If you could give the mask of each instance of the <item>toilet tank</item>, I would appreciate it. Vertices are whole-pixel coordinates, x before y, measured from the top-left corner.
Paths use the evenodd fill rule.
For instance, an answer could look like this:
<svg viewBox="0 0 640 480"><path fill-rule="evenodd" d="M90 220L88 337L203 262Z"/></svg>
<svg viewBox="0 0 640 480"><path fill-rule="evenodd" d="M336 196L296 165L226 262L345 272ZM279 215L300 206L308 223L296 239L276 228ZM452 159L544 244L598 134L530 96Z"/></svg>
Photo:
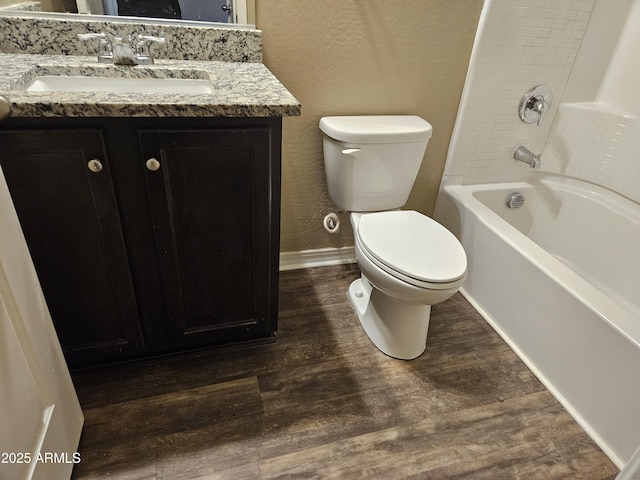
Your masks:
<svg viewBox="0 0 640 480"><path fill-rule="evenodd" d="M345 116L323 117L320 122L320 128L323 133L323 143L325 170L329 194L334 203L341 209L349 211L374 211L387 210L401 207L406 203L414 183L426 149L427 144L432 134L432 126L420 117L407 115L395 116Z"/></svg>

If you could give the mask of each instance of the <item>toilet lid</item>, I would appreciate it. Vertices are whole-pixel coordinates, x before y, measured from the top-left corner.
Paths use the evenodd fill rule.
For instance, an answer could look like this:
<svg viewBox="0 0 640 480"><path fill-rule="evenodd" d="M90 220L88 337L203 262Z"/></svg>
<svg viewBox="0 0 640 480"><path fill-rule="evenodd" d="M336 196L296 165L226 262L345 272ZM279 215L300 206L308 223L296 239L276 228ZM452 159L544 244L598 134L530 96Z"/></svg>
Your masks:
<svg viewBox="0 0 640 480"><path fill-rule="evenodd" d="M386 143L409 142L420 142L430 139L432 135L432 126L422 118L412 115L374 115L372 116L331 116L321 118L319 126L326 135L338 141L354 143Z"/></svg>
<svg viewBox="0 0 640 480"><path fill-rule="evenodd" d="M358 235L362 245L370 255L386 266L407 276L422 281L432 283L447 283L456 281L465 275L467 266L466 255L462 246L455 236L447 229L432 219L415 211L390 211L362 215L358 228Z"/></svg>

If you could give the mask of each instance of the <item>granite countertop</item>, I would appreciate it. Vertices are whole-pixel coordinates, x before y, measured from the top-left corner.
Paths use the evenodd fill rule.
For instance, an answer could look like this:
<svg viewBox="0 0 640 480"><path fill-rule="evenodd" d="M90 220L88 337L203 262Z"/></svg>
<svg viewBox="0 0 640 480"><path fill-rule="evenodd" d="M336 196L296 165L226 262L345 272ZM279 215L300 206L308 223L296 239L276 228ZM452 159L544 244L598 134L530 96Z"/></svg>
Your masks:
<svg viewBox="0 0 640 480"><path fill-rule="evenodd" d="M245 117L290 116L300 115L300 104L293 96L262 63L176 60L156 60L155 65L129 67L98 63L96 57L55 55L11 54L0 54L0 94L12 101L12 117ZM44 75L89 76L133 78L161 78L210 79L214 93L117 93L95 92L33 92L23 90L35 77Z"/></svg>

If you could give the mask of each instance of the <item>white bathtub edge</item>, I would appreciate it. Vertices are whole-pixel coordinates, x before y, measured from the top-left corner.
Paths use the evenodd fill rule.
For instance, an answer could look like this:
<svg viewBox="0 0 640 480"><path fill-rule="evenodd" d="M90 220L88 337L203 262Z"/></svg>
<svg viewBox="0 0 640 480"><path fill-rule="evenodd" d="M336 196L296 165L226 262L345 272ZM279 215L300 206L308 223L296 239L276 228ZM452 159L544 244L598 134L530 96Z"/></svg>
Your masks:
<svg viewBox="0 0 640 480"><path fill-rule="evenodd" d="M601 437L573 407L569 401L556 389L552 383L537 367L499 326L483 307L475 301L471 295L467 293L463 285L459 291L464 297L502 339L544 386L580 426L598 446L612 461L619 469L624 468L626 464L607 444Z"/></svg>
<svg viewBox="0 0 640 480"><path fill-rule="evenodd" d="M490 208L473 197L468 185L449 185L444 188L445 193L459 199L467 206L473 202L478 221L504 240L526 259L539 265L541 271L558 283L566 285L567 275L572 278L572 287L574 295L584 306L599 316L621 335L640 349L640 325L635 321L630 312L617 305L611 304L606 296L593 288L590 284L578 276L568 267L562 266L558 267L555 260L543 248L528 240L528 244L525 248L518 239L526 237L514 227L508 231L501 230L496 224L506 223ZM509 182L511 183L472 185L474 191L484 191L499 188L525 189L532 186L526 182ZM577 183L588 183L564 178L560 183L568 183L573 190Z"/></svg>

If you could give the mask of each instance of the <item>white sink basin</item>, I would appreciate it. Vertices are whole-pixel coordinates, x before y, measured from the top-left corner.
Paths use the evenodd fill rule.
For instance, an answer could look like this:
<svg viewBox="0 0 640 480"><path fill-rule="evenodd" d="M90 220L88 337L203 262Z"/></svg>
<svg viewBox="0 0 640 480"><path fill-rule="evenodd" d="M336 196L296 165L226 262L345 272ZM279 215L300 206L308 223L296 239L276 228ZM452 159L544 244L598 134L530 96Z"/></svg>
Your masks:
<svg viewBox="0 0 640 480"><path fill-rule="evenodd" d="M25 89L25 91L40 92L50 91L55 92L94 92L117 93L152 93L175 94L196 94L200 93L209 94L214 92L213 87L209 81L204 79L154 78L119 78L92 76L38 76Z"/></svg>

